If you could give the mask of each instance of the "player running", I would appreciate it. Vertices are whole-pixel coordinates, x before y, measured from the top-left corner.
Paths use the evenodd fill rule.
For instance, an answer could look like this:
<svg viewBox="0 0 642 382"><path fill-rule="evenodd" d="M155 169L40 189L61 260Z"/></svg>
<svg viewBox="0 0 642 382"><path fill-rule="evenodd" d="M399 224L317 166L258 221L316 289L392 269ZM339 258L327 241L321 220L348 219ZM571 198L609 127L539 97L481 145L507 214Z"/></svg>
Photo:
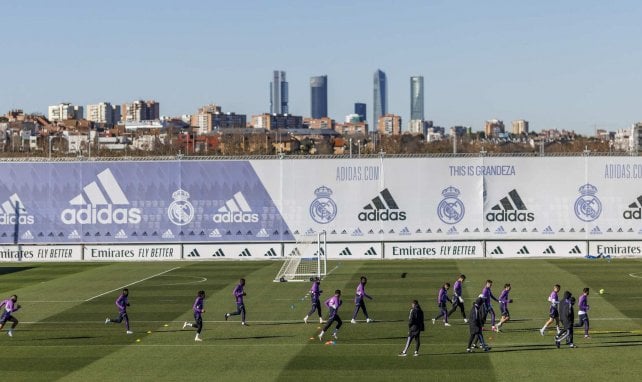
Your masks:
<svg viewBox="0 0 642 382"><path fill-rule="evenodd" d="M492 293L491 289L493 282L492 280L487 280L485 286L482 291L479 297L481 297L484 303L482 308L484 317L484 323L488 314L492 315L491 316L491 330L496 330L495 323L496 318L494 310L492 306L491 299L499 303L499 301Z"/></svg>
<svg viewBox="0 0 642 382"><path fill-rule="evenodd" d="M17 295L13 295L0 303L0 308L4 308L2 315L0 317L0 331L3 329L7 321L13 322L11 328L7 331L7 335L12 338L13 334L13 330L15 329L19 322L12 314L18 310L22 307L17 303L18 298Z"/></svg>
<svg viewBox="0 0 642 382"><path fill-rule="evenodd" d="M318 314L320 324L323 323L321 307L320 298L320 294L323 292L320 289L320 281L319 277L315 277L311 288L309 292L311 299L311 309L308 313L303 319L306 324L308 323L308 319L310 315L311 315L316 311Z"/></svg>
<svg viewBox="0 0 642 382"><path fill-rule="evenodd" d="M247 326L246 321L246 310L244 304L244 297L247 294L244 292L245 280L244 278L241 278L238 284L233 291L233 294L236 300L237 310L231 313L225 313L224 319L225 318L226 322L230 316L237 315L241 314L241 323L243 326Z"/></svg>
<svg viewBox="0 0 642 382"><path fill-rule="evenodd" d="M367 281L367 277L361 276L359 285L357 286L355 300L355 307L353 315L351 321L352 325L357 323L356 318L360 308L366 317L366 322L369 323L373 321L369 317L364 300L364 297L371 300L374 298L366 293L365 288Z"/></svg>
<svg viewBox="0 0 642 382"><path fill-rule="evenodd" d="M335 294L331 297L325 301L325 305L329 308L329 314L328 319L325 325L320 333L318 337L322 342L324 333L329 329L333 322L337 322L336 328L334 330L332 336L334 339L338 339L338 332L342 325L342 321L338 313L338 308L342 305L341 294L341 290L335 290Z"/></svg>
<svg viewBox="0 0 642 382"><path fill-rule="evenodd" d="M196 328L196 332L195 341L200 342L203 340L200 337L203 328L203 324L202 315L205 312L204 307L204 303L205 291L201 290L198 293L193 305L193 311L195 323L184 322L183 329L187 327L191 327Z"/></svg>
<svg viewBox="0 0 642 382"><path fill-rule="evenodd" d="M499 297L499 303L501 315L500 321L496 327L495 331L499 333L500 331L500 327L506 322L510 320L510 314L508 309L508 305L514 301L508 297L511 290L511 285L508 283L506 283Z"/></svg>
<svg viewBox="0 0 642 382"><path fill-rule="evenodd" d="M456 281L453 286L452 309L448 312L448 316L450 316L459 308L465 323L468 322L465 311L464 302L462 291L463 283L466 278L466 275L461 274Z"/></svg>
<svg viewBox="0 0 642 382"><path fill-rule="evenodd" d="M589 333L589 320L588 313L589 307L588 302L589 288L583 288L583 294L579 297L578 310L578 314L579 322L574 326L579 327L584 327L584 338L590 338Z"/></svg>
<svg viewBox="0 0 642 382"><path fill-rule="evenodd" d="M130 305L128 301L128 294L129 292L127 288L124 288L118 298L116 299L115 304L119 311L119 318L115 319L106 318L105 324L114 323L120 323L125 321L126 330L126 334L133 334L133 331L130 330L130 325L128 316L127 309Z"/></svg>
<svg viewBox="0 0 642 382"><path fill-rule="evenodd" d="M548 298L550 305L549 313L549 317L545 324L540 330L540 333L543 337L547 328L551 323L555 322L556 326L556 332L559 333L560 331L559 309L558 311L559 303L559 298L558 294L561 288L560 284L556 284Z"/></svg>
<svg viewBox="0 0 642 382"><path fill-rule="evenodd" d="M417 300L413 300L410 311L408 325L409 329L406 344L403 350L398 356L407 356L407 351L413 339L416 341L416 346L413 356L419 356L420 340L420 333L425 330L424 321L424 315L422 310Z"/></svg>
<svg viewBox="0 0 642 382"><path fill-rule="evenodd" d="M445 283L440 289L438 293L437 302L438 307L440 312L436 317L432 319L433 326L438 318L444 317L444 326L451 326L448 322L448 311L446 305L449 300L448 294L448 290L450 287L450 283Z"/></svg>

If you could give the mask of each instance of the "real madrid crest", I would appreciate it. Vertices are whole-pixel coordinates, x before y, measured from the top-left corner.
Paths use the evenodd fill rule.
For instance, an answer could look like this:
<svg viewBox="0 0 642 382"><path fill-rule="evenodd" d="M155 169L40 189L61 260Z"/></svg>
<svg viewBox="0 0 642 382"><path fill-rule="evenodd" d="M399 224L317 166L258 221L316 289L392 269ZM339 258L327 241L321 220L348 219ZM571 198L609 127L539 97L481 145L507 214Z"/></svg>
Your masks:
<svg viewBox="0 0 642 382"><path fill-rule="evenodd" d="M174 225L182 226L190 223L194 216L194 207L188 200L190 196L188 192L181 189L179 189L172 194L173 202L169 205L167 213L170 220Z"/></svg>
<svg viewBox="0 0 642 382"><path fill-rule="evenodd" d="M441 221L447 224L455 224L459 222L463 219L465 212L465 208L463 202L458 199L460 192L457 188L450 186L442 191L444 198L439 204L437 208L437 214Z"/></svg>
<svg viewBox="0 0 642 382"><path fill-rule="evenodd" d="M322 224L327 224L334 220L337 214L337 205L330 197L333 193L331 189L325 186L321 186L314 191L316 198L312 202L310 206L310 217L316 222Z"/></svg>
<svg viewBox="0 0 642 382"><path fill-rule="evenodd" d="M597 187L587 183L579 188L581 195L575 202L574 209L576 215L581 221L590 222L596 220L600 216L602 209L601 201L594 195L597 193Z"/></svg>

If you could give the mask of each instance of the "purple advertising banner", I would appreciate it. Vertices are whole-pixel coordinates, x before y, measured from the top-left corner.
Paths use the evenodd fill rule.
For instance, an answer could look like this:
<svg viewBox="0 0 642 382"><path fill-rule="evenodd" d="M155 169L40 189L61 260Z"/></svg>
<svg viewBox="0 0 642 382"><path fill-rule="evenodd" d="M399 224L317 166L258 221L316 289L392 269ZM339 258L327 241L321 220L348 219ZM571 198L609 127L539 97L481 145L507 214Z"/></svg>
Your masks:
<svg viewBox="0 0 642 382"><path fill-rule="evenodd" d="M114 243L260 241L280 241L294 239L280 213L248 161L142 161L136 162L7 163L0 164L0 244L65 243Z"/></svg>

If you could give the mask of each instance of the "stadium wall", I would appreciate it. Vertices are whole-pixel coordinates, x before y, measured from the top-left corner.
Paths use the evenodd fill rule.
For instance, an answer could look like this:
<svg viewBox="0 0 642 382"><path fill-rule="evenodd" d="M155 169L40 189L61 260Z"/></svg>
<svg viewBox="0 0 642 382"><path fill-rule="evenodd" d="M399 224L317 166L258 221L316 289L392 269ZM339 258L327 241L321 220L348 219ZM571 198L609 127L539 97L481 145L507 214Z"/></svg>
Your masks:
<svg viewBox="0 0 642 382"><path fill-rule="evenodd" d="M327 242L369 242L506 241L625 241L642 239L642 157L586 157L377 158L153 161L0 162L0 245L75 244L157 244L289 243L309 240L322 230L327 232Z"/></svg>

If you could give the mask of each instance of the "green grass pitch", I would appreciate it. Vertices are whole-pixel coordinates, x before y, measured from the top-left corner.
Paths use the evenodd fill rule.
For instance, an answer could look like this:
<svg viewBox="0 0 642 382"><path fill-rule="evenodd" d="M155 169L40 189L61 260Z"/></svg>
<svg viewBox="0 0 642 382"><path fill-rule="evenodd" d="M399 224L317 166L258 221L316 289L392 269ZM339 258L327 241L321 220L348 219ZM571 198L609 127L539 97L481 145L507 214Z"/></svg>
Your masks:
<svg viewBox="0 0 642 382"><path fill-rule="evenodd" d="M360 380L377 381L406 380L570 380L581 377L585 380L636 380L642 376L642 260L615 259L610 262L600 260L350 261L327 263L332 272L321 283L324 300L336 289L344 291L344 304L339 312L345 323L334 346L318 341L319 322L304 324L302 320L309 308L309 283L272 283L280 262L220 262L65 264L6 264L0 267L0 298L16 293L23 308L14 315L21 321L13 337L0 335L3 378L12 381L63 381L183 380L242 381ZM512 319L501 334L485 332L492 352L465 353L468 331L458 311L451 319L451 328L429 322L436 313L436 294L443 281L453 283L460 272L467 275L464 292L467 311L488 277L494 281L493 292L498 296L505 282L513 284L511 308ZM548 316L547 296L555 282L578 297L583 287L590 287L591 339L584 339L582 329L575 329L577 349L555 348L552 329L543 338L538 331ZM426 314L426 330L422 335L421 357L397 357L405 341L410 300L418 299ZM360 275L369 277L367 290L375 299L366 303L374 322L366 325L360 312L359 324L350 324L355 289ZM123 324L104 325L105 317L117 315L114 303L121 287L129 284L133 335L126 335ZM182 322L192 320L191 305L199 288L206 291L203 342L195 343L193 330L182 330ZM241 327L238 316L224 322L224 313L236 309L231 292L240 277L246 277L248 327Z"/></svg>

